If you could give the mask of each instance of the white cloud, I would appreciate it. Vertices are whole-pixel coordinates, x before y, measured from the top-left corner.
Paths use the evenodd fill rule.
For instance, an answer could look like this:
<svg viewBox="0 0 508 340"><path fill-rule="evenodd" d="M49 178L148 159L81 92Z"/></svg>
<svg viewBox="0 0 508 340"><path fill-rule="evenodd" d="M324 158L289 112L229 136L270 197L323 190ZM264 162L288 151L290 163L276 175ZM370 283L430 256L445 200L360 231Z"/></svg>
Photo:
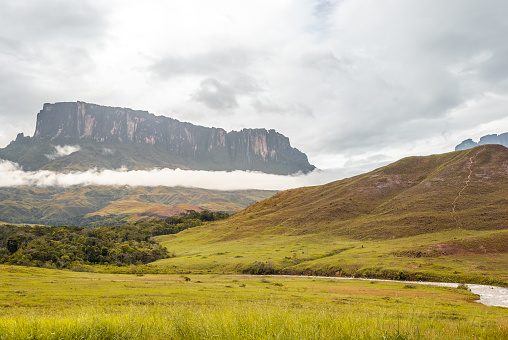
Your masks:
<svg viewBox="0 0 508 340"><path fill-rule="evenodd" d="M55 145L55 152L51 154L47 155L45 155L48 159L52 160L69 155L82 149L79 145L71 146L73 145L65 145L61 146L57 145L56 147Z"/></svg>
<svg viewBox="0 0 508 340"><path fill-rule="evenodd" d="M109 148L103 148L102 150L102 154L105 155L114 155L115 151Z"/></svg>
<svg viewBox="0 0 508 340"><path fill-rule="evenodd" d="M8 161L0 160L0 187L21 186L59 186L64 187L76 185L116 185L145 186L194 187L218 190L242 190L246 189L281 190L306 186L323 184L356 174L361 170L356 169L356 173L350 169L339 169L317 170L305 175L301 174L290 176L272 175L259 172L241 171L226 172L222 171L199 171L175 169L136 170L128 171L124 169L114 170L101 170L93 169L83 172L74 172L64 173L44 170L36 171L24 171L15 163Z"/></svg>

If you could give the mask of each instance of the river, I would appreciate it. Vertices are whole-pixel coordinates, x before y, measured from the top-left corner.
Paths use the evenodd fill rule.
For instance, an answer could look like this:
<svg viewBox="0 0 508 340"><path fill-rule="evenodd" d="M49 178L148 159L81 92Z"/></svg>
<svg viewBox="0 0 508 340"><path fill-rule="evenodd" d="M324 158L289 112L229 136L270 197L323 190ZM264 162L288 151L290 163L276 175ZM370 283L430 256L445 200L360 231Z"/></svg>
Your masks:
<svg viewBox="0 0 508 340"><path fill-rule="evenodd" d="M467 284L467 286L471 292L480 296L480 300L475 301L488 306L495 306L508 308L508 288L493 286L473 284ZM327 279L348 280L360 280L388 282L395 282L409 284L429 285L454 288L457 288L459 284L457 283L424 282L418 281L401 281L377 279L354 278L344 277L307 276L279 275L265 275L275 277L279 276L286 277L296 277L319 278ZM253 274L248 276L254 276Z"/></svg>

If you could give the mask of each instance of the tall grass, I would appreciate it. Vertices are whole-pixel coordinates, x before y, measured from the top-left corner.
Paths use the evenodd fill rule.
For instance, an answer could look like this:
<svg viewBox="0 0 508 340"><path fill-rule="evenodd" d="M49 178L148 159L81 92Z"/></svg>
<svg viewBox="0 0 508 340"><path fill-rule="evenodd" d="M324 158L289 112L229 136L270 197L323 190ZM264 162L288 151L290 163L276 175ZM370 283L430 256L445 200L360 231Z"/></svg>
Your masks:
<svg viewBox="0 0 508 340"><path fill-rule="evenodd" d="M336 310L332 307L316 308L251 302L208 306L184 305L172 305L133 306L119 310L97 310L75 311L65 314L52 315L48 312L43 315L28 311L18 314L14 309L11 314L0 317L0 339L38 339L42 340L57 339L438 339L508 339L508 322L458 320L435 310L415 310L359 309L346 312Z"/></svg>

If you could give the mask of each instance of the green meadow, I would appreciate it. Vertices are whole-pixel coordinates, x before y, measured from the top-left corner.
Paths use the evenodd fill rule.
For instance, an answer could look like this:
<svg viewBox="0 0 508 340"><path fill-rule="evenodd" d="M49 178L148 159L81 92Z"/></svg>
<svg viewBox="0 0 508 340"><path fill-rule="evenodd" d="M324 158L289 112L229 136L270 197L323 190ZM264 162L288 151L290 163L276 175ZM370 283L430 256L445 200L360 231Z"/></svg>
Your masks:
<svg viewBox="0 0 508 340"><path fill-rule="evenodd" d="M194 275L107 274L0 265L0 339L437 339L508 339L508 309L484 306L474 302L476 296L465 289L424 286L400 283L319 278L209 274Z"/></svg>
<svg viewBox="0 0 508 340"><path fill-rule="evenodd" d="M327 233L307 235L284 235L282 231L272 227L269 232L256 234L243 238L228 237L234 228L222 222L190 229L174 235L157 236L156 240L176 256L155 262L150 266L160 271L203 273L217 272L224 273L283 274L341 276L426 281L477 283L508 286L508 254L500 248L507 248L508 231L450 230L401 238L378 240L357 240ZM498 249L502 251L477 252L473 250L479 246L485 249Z"/></svg>

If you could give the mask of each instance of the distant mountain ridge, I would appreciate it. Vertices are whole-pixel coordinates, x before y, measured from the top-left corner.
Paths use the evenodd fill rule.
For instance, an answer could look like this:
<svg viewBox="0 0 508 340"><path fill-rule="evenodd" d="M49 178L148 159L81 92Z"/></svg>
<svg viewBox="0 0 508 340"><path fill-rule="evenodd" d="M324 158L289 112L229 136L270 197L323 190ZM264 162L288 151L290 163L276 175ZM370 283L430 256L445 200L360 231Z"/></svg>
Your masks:
<svg viewBox="0 0 508 340"><path fill-rule="evenodd" d="M309 163L306 155L290 145L289 139L274 130L258 129L249 129L227 132L223 129L204 127L162 116L156 116L147 112L125 108L103 106L81 102L64 102L52 104L46 103L38 114L34 137L25 137L22 133L8 146L0 151L0 158L16 162L30 170L44 169L61 170L83 170L90 167L115 168L122 166L133 169L160 167L206 170L250 170L281 174L312 171L315 167ZM55 146L78 145L77 151L52 159L47 155L54 152Z"/></svg>
<svg viewBox="0 0 508 340"><path fill-rule="evenodd" d="M465 140L455 147L455 151L460 151L468 149L473 148L479 145L498 144L503 146L508 147L508 133L504 133L499 135L495 134L486 135L481 137L478 143L470 139Z"/></svg>
<svg viewBox="0 0 508 340"><path fill-rule="evenodd" d="M189 210L201 211L206 210L233 213L238 211L257 201L270 197L276 191L260 190L249 190L229 191L209 190L197 188L165 187L96 186L46 187L21 186L0 188L0 224L5 223L93 226L118 224L154 218L163 218L179 214Z"/></svg>

